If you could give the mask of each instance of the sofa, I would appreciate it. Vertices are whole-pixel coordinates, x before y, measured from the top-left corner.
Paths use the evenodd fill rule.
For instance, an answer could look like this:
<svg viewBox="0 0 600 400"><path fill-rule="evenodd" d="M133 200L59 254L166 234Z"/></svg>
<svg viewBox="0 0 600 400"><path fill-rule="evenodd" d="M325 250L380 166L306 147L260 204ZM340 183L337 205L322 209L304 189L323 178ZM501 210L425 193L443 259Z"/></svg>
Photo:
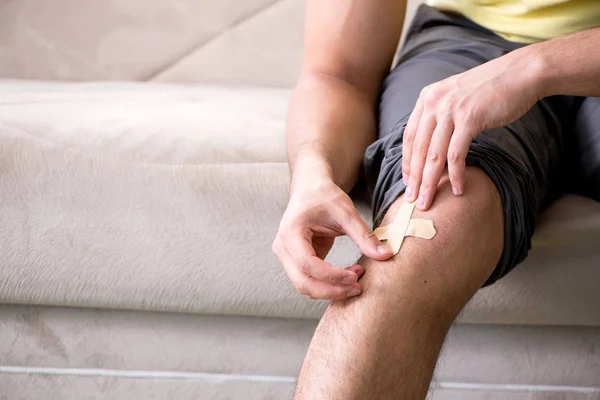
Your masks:
<svg viewBox="0 0 600 400"><path fill-rule="evenodd" d="M287 104L301 61L303 8L302 0L174 0L52 1L14 0L0 3L0 400L42 399L290 399L302 359L326 302L308 300L296 293L270 249L288 194L288 170L284 147ZM479 291L460 316L444 346L429 396L433 400L474 399L600 399L600 203L575 196L564 196L541 215L529 258L498 283ZM338 240L327 260L337 266L349 266L360 253L346 237ZM371 217L368 204L358 195L355 203L368 223ZM410 2L407 16L409 20L419 2Z"/></svg>

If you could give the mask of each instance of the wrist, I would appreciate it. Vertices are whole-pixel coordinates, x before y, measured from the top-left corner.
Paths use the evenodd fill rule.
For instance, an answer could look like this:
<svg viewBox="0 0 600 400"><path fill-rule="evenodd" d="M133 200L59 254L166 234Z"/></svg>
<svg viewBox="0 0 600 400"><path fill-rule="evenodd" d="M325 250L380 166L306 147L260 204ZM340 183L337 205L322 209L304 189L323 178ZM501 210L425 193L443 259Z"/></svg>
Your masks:
<svg viewBox="0 0 600 400"><path fill-rule="evenodd" d="M550 96L557 94L556 79L556 69L551 60L548 53L545 49L544 43L531 45L521 49L525 54L523 54L523 60L527 63L526 70L536 96L538 100Z"/></svg>
<svg viewBox="0 0 600 400"><path fill-rule="evenodd" d="M297 153L291 167L291 175L290 194L307 190L312 190L325 185L334 184L333 172L331 167L323 153L314 149L307 149Z"/></svg>

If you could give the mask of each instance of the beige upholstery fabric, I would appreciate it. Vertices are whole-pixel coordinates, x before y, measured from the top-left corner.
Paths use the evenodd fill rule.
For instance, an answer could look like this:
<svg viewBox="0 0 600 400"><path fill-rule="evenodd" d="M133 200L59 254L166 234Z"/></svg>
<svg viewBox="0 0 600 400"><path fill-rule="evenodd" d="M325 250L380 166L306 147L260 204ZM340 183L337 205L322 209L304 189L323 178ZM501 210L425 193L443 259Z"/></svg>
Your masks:
<svg viewBox="0 0 600 400"><path fill-rule="evenodd" d="M64 84L5 82L0 84L0 155L0 220L4 221L0 236L0 303L13 303L183 311L205 313L317 318L325 305L296 295L269 248L287 201L288 170L284 160L284 117L290 91L277 89L237 89L149 84ZM600 276L597 247L600 230L600 204L576 196L562 199L542 217L530 259L505 279L479 293L461 317L466 322L583 325L600 325L598 280ZM336 247L328 260L340 266L350 265L358 255L358 250L345 238ZM366 207L361 205L364 217L369 217Z"/></svg>
<svg viewBox="0 0 600 400"><path fill-rule="evenodd" d="M225 82L230 84L290 86L296 79L301 65L302 33L304 10L304 0L284 0L277 3L241 24L236 25L156 75L150 79L157 81L176 82Z"/></svg>
<svg viewBox="0 0 600 400"><path fill-rule="evenodd" d="M296 295L269 248L287 199L288 171L284 154L284 122L290 88L296 79L302 48L302 0L55 0L51 1L13 0L0 2L0 78L70 81L150 80L158 82L200 83L212 86L118 83L71 84L0 80L0 303L57 305L61 308L0 306L0 399L282 399L289 395L294 377L323 304ZM502 281L480 292L461 316L462 323L452 330L436 373L436 382L456 385L436 386L432 400L598 399L598 329L582 325L600 326L598 279L600 275L597 245L600 234L600 204L567 196L542 216L530 259ZM328 260L341 267L355 260L359 251L346 239L339 240ZM195 314L79 309L69 307L88 307L191 312ZM539 324L546 326L493 326L480 323ZM369 218L368 206L357 203L365 219ZM420 2L410 0L408 19ZM252 86L244 89L223 89L222 85ZM260 86L279 86L285 89L265 89Z"/></svg>
<svg viewBox="0 0 600 400"><path fill-rule="evenodd" d="M116 157L125 162L169 165L211 165L241 163L247 164L264 163L286 163L284 127L290 91L259 88L245 89L224 89L216 86L158 85L139 83L101 83L67 84L0 80L0 120L7 126L30 133L32 139L73 150L94 157Z"/></svg>
<svg viewBox="0 0 600 400"><path fill-rule="evenodd" d="M280 86L289 87L295 82L300 66L302 48L303 0L183 0L173 1L151 0L55 0L48 2L29 0L0 1L0 77L57 80L155 80L159 81ZM410 0L408 14L409 19L421 1Z"/></svg>
<svg viewBox="0 0 600 400"><path fill-rule="evenodd" d="M32 0L0 2L0 76L8 77L67 80L97 80L101 79L136 80L148 79L214 39L230 28L244 23L279 0L227 0L211 1L183 0L168 2L157 0L117 0L113 1L93 0L88 1L66 0L43 2Z"/></svg>
<svg viewBox="0 0 600 400"><path fill-rule="evenodd" d="M8 399L148 399L287 399L304 354L316 324L315 320L211 316L37 307L6 307L0 307L0 387ZM451 330L435 374L433 399L489 399L493 400L520 399L598 399L600 387L595 390L584 388L597 386L600 369L594 349L600 347L600 328L530 327L474 325L458 325ZM555 385L552 390L539 385Z"/></svg>

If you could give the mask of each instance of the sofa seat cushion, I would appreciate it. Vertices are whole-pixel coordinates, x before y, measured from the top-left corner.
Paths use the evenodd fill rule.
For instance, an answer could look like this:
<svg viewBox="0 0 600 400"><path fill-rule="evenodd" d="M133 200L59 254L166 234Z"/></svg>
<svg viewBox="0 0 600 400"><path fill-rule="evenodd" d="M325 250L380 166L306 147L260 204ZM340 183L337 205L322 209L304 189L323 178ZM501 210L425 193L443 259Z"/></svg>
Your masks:
<svg viewBox="0 0 600 400"><path fill-rule="evenodd" d="M326 303L308 300L295 292L269 248L288 199L288 167L285 162L284 129L289 90L260 88L231 88L133 83L53 83L0 80L0 302L9 303L306 318L318 318ZM462 322L600 326L598 282L600 278L600 203L567 195L542 214L530 258L499 282L479 292L461 316ZM360 252L344 237L335 246L328 260L341 267L351 264ZM368 206L358 203L363 216L369 221Z"/></svg>

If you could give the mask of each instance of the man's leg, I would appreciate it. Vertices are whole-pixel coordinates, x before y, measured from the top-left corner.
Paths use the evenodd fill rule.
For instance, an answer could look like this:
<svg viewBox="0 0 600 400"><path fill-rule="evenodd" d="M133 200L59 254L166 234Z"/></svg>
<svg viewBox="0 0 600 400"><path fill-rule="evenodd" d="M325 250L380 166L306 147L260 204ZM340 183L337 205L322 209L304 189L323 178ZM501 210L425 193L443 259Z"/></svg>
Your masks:
<svg viewBox="0 0 600 400"><path fill-rule="evenodd" d="M367 270L361 281L363 294L350 300L330 304L319 325L301 371L296 394L299 399L424 399L438 354L448 329L462 308L484 282L489 284L502 277L525 258L529 250L538 212L560 193L560 172L564 170L564 135L571 130L572 101L557 95L541 100L519 120L505 127L483 131L471 144L467 159L467 186L464 195L454 197L446 177L440 184L432 208L424 213L417 210L412 215L433 220L438 234L431 240L407 237L397 255L387 262L360 260ZM420 91L429 84L472 68L518 47L460 17L449 15L422 5L405 41L398 66L388 76L383 86L379 107L378 140L367 149L365 156L365 181L371 195L375 223L386 224L393 220L404 190L401 167L403 131Z"/></svg>
<svg viewBox="0 0 600 400"><path fill-rule="evenodd" d="M414 211L413 218L421 217L433 220L438 233L431 241L407 236L399 253L390 260L383 262L364 259L359 262L367 270L361 280L363 291L359 297L330 304L316 330L299 377L296 395L298 399L423 399L426 395L439 352L448 329L465 304L484 283L497 264L503 248L504 226L501 200L495 185L481 170L470 166L467 170L467 191L461 196L453 196L447 176L441 181L432 208L426 212ZM382 226L392 221L403 198L399 198L386 214Z"/></svg>

